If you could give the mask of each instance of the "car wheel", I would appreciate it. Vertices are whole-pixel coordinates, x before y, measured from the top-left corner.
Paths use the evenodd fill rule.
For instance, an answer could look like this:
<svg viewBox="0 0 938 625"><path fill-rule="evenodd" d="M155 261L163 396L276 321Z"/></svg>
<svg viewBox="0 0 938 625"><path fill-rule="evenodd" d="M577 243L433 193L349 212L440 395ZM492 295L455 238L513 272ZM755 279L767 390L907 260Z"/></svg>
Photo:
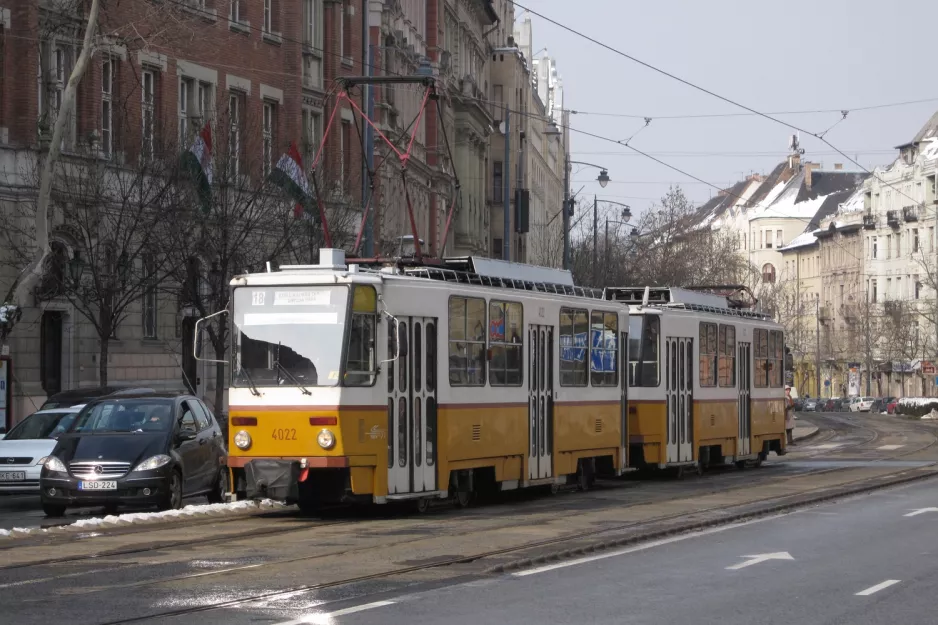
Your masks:
<svg viewBox="0 0 938 625"><path fill-rule="evenodd" d="M167 483L166 491L164 495L163 501L159 507L162 510L174 510L182 507L182 479L181 474L177 471L173 471Z"/></svg>
<svg viewBox="0 0 938 625"><path fill-rule="evenodd" d="M222 467L218 473L214 487L209 493L207 498L210 504L224 503L229 490L229 483L228 470L226 467Z"/></svg>
<svg viewBox="0 0 938 625"><path fill-rule="evenodd" d="M43 504L42 507L44 512L47 517L54 518L60 518L65 516L66 506L60 505L47 504Z"/></svg>

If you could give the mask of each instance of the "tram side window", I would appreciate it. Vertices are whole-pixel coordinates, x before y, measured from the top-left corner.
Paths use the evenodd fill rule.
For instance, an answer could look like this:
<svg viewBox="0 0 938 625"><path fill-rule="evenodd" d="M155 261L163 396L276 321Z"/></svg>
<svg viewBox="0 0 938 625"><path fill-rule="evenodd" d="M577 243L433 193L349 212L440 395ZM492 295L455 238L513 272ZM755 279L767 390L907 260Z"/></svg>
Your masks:
<svg viewBox="0 0 938 625"><path fill-rule="evenodd" d="M656 315L631 315L629 323L629 337L630 385L636 387L659 387L659 352L660 318Z"/></svg>
<svg viewBox="0 0 938 625"><path fill-rule="evenodd" d="M783 333L780 331L770 331L770 350L771 368L769 374L771 387L780 388L783 386L784 372L784 350Z"/></svg>
<svg viewBox="0 0 938 625"><path fill-rule="evenodd" d="M754 386L758 388L764 388L768 386L769 367L769 354L768 339L769 331L761 329L754 330L755 353L754 366L755 364Z"/></svg>
<svg viewBox="0 0 938 625"><path fill-rule="evenodd" d="M485 386L486 303L484 299L454 296L450 298L448 315L449 329L449 378L451 386Z"/></svg>
<svg viewBox="0 0 938 625"><path fill-rule="evenodd" d="M734 326L726 325L719 325L719 336L718 340L720 353L719 358L719 378L721 387L735 387L736 383L736 335Z"/></svg>
<svg viewBox="0 0 938 625"><path fill-rule="evenodd" d="M375 359L377 311L376 302L376 292L373 286L356 285L353 296L351 320L349 332L344 382L344 386L370 386L374 384L376 377L376 363Z"/></svg>
<svg viewBox="0 0 938 625"><path fill-rule="evenodd" d="M587 386L588 381L587 366L589 346L588 341L588 315L586 310L562 308L560 314L560 386Z"/></svg>
<svg viewBox="0 0 938 625"><path fill-rule="evenodd" d="M701 387L712 387L717 385L717 363L718 359L717 330L717 324L711 323L701 322L699 326L700 335L699 356L699 374Z"/></svg>
<svg viewBox="0 0 938 625"><path fill-rule="evenodd" d="M597 311L592 311L591 316L590 344L591 348L590 360L591 364L591 385L598 387L613 387L618 385L618 373L617 369L618 355L618 319L616 313Z"/></svg>
<svg viewBox="0 0 938 625"><path fill-rule="evenodd" d="M491 301L489 307L489 344L492 354L489 366L490 386L520 386L522 382L523 326L523 306L519 303Z"/></svg>

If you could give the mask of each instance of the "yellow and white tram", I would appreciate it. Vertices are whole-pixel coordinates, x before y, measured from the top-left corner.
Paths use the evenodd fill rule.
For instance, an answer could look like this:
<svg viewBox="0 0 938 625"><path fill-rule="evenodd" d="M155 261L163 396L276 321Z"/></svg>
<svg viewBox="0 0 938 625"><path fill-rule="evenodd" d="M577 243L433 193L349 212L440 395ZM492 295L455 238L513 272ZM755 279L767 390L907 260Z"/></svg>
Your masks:
<svg viewBox="0 0 938 625"><path fill-rule="evenodd" d="M712 323L725 351L730 326L740 352L763 329L782 340L779 328L766 319L698 310L672 302L628 303L626 290L599 291L574 287L567 272L480 259L457 259L434 266L410 267L394 262L378 269L347 265L341 250L322 250L320 264L236 277L232 282L232 375L229 393L229 465L238 494L295 501L308 510L326 502L375 502L412 500L422 507L435 498L455 497L459 504L483 484L503 490L539 485L588 484L596 474L620 475L629 465L629 450L641 461L659 466L714 461L717 454L736 461L762 458L770 449L784 453L784 414L780 387L736 384L756 376L734 375L732 394L717 374L729 367L754 367L739 354L731 364L717 355L711 360L715 386L700 386L694 373L712 353L709 334L703 356L696 347L702 323Z"/></svg>

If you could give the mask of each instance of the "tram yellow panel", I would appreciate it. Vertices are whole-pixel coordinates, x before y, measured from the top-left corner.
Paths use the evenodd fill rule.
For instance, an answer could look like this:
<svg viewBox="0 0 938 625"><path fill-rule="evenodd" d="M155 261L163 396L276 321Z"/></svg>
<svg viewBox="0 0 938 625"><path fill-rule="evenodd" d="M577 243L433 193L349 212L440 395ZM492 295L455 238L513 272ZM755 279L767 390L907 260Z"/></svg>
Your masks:
<svg viewBox="0 0 938 625"><path fill-rule="evenodd" d="M522 456L526 454L528 433L528 408L526 403L509 404L440 405L438 415L439 465L444 465L450 462L488 458L512 456Z"/></svg>
<svg viewBox="0 0 938 625"><path fill-rule="evenodd" d="M781 398L777 399L766 399L752 400L752 432L753 436L784 435L785 431L784 399Z"/></svg>
<svg viewBox="0 0 938 625"><path fill-rule="evenodd" d="M372 494L376 492L375 475L375 467L357 466L350 468L350 473L351 485L353 493L357 495L364 494Z"/></svg>
<svg viewBox="0 0 938 625"><path fill-rule="evenodd" d="M738 400L734 398L733 400L694 401L693 412L695 441L695 458L697 448L702 445L713 444L720 444L723 440L730 439L735 440L739 430Z"/></svg>
<svg viewBox="0 0 938 625"><path fill-rule="evenodd" d="M387 410L385 406L364 406L343 408L232 408L229 418L229 455L233 457L311 457L374 456L379 464L387 460ZM334 434L336 441L332 449L326 450L317 443L317 438L322 429L328 429ZM245 430L251 437L252 443L250 448L243 451L233 444L235 433ZM335 418L335 425L317 423L312 425L311 418ZM246 417L256 419L256 425L243 425L239 420Z"/></svg>
<svg viewBox="0 0 938 625"><path fill-rule="evenodd" d="M643 448L643 454L645 462L654 464L666 462L667 412L667 403L661 399L652 401L630 401L629 408L628 435L630 444L641 444Z"/></svg>
<svg viewBox="0 0 938 625"><path fill-rule="evenodd" d="M608 402L558 402L554 407L554 454L572 451L605 448L609 447L618 448L621 440L621 405L618 400Z"/></svg>

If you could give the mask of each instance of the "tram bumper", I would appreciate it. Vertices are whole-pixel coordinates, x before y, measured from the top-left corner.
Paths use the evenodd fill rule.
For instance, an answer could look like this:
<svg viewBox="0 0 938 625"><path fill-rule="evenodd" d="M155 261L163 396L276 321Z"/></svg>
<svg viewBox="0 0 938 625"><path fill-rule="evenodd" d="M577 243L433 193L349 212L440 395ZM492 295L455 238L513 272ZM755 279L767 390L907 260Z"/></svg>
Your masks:
<svg viewBox="0 0 938 625"><path fill-rule="evenodd" d="M267 498L278 501L295 502L299 499L299 477L302 469L298 460L267 459L256 459L247 462L244 466L246 486L246 495L248 499Z"/></svg>

